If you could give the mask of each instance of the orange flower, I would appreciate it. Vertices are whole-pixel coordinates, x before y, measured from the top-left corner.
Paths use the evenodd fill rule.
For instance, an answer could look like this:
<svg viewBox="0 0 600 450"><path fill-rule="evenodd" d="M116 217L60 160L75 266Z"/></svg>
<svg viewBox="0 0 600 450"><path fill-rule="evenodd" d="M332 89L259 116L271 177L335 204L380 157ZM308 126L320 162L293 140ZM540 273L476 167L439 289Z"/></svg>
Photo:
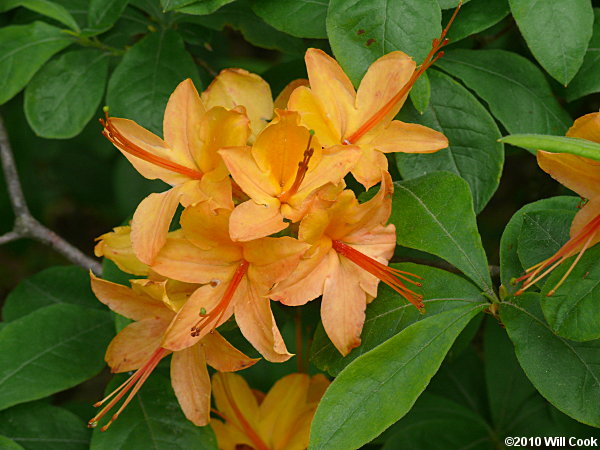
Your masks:
<svg viewBox="0 0 600 450"><path fill-rule="evenodd" d="M138 259L133 250L131 240L131 226L122 226L114 228L112 232L106 233L96 238L97 243L93 251L97 257L106 257L115 263L119 269L129 274L145 276L149 274L149 267Z"/></svg>
<svg viewBox="0 0 600 450"><path fill-rule="evenodd" d="M189 287L176 286L171 290L168 281L132 280L130 288L100 279L91 274L92 289L100 301L116 312L135 321L124 328L111 342L107 350L105 358L113 373L136 371L128 380L95 406L108 403L88 424L92 427L128 393L126 400L101 430L105 431L132 399L159 362L171 352L160 345L165 332L177 311L185 301L189 293L185 294ZM253 365L257 360L248 357L229 344L222 336L215 332L206 336L200 341L173 354L171 361L171 382L176 395L186 417L196 425L202 426L208 424L210 407L210 382L206 363L220 371L237 371Z"/></svg>
<svg viewBox="0 0 600 450"><path fill-rule="evenodd" d="M300 223L299 239L313 245L292 275L275 286L269 297L288 305L300 305L322 294L321 316L324 327L329 337L338 350L344 355L360 344L360 336L364 322L366 304L376 297L379 280L389 285L418 308L423 309L422 298L406 287L401 280L420 285L406 276L414 275L385 266L393 254L396 244L395 228L392 224L385 226L391 211L391 194L394 186L387 171L383 176L382 185L377 195L366 203L359 204L352 191L344 190L333 206L325 210L313 210Z"/></svg>
<svg viewBox="0 0 600 450"><path fill-rule="evenodd" d="M570 231L570 239L551 257L527 269L525 275L517 279L517 282L524 281L524 285L514 295L520 294L543 278L569 257L577 255L570 267L554 288L549 291L548 296L552 295L566 279L587 249L600 242L600 162L576 155L538 151L537 156L538 163L541 168L562 184L589 200L576 215L572 223ZM567 132L566 136L585 139L600 143L600 113L594 113L578 118Z"/></svg>
<svg viewBox="0 0 600 450"><path fill-rule="evenodd" d="M303 450L308 447L310 426L318 404L330 382L321 373L312 377L306 374L291 374L279 380L266 395L251 390L246 382L241 376L224 373L215 373L212 378L213 390L216 407L215 413L225 422L215 419L210 423L217 437L220 450L234 450L242 448L253 448L257 450Z"/></svg>
<svg viewBox="0 0 600 450"><path fill-rule="evenodd" d="M205 284L194 293L179 312L166 333L162 346L171 350L177 350L191 345L226 321L235 313L236 321L247 340L269 361L278 362L287 360L291 355L287 350L271 311L267 291L275 283L290 275L304 252L310 246L290 237L274 238L265 238L243 243L232 241L229 236L229 210L221 209L212 212L204 202L187 208L181 216L182 231L171 234L151 268L159 274L184 282Z"/></svg>
<svg viewBox="0 0 600 450"><path fill-rule="evenodd" d="M307 128L299 125L299 114L288 111L277 111L277 118L260 133L252 147L236 147L223 149L219 151L234 180L251 199L237 206L231 215L229 232L233 240L246 241L267 236L285 229L288 225L284 220L299 221L306 212L318 189L326 185L340 183L361 155L357 147L338 145L322 150L318 140L314 138Z"/></svg>
<svg viewBox="0 0 600 450"><path fill-rule="evenodd" d="M151 194L140 203L133 217L131 237L135 253L142 262L150 265L164 243L173 216L179 203L185 206L203 200L209 201L212 207L232 207L230 178L221 158L216 152L220 147L245 145L249 135L249 122L242 108L228 111L222 107L206 108L199 96L192 81L188 79L180 83L169 99L165 112L164 123L164 140L146 130L130 120L106 116L103 134L114 144L143 176L150 179L159 178L174 187L166 192Z"/></svg>

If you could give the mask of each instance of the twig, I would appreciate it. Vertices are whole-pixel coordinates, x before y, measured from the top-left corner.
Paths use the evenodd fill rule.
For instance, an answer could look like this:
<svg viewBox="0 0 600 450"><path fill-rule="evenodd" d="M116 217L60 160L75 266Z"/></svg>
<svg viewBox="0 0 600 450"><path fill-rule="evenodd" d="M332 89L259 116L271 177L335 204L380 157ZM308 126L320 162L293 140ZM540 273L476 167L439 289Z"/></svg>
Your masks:
<svg viewBox="0 0 600 450"><path fill-rule="evenodd" d="M31 238L48 245L74 263L100 275L102 271L102 267L98 262L87 256L55 233L40 223L31 215L25 199L19 179L12 151L2 116L0 116L0 157L12 208L15 214L15 218L13 230L0 236L0 245L25 237Z"/></svg>

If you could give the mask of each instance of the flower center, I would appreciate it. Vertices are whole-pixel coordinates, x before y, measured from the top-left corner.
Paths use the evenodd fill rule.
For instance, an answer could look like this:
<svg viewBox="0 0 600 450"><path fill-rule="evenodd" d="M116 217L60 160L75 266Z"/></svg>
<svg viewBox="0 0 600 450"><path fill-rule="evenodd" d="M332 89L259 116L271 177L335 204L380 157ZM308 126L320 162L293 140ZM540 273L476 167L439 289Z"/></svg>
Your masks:
<svg viewBox="0 0 600 450"><path fill-rule="evenodd" d="M308 164L314 152L314 149L310 147L311 142L314 134L314 130L310 130L310 134L307 145L305 152L304 150L303 159L298 164L298 169L293 183L291 187L278 196L278 198L282 204L287 203L292 196L297 192L301 185L308 171Z"/></svg>
<svg viewBox="0 0 600 450"><path fill-rule="evenodd" d="M339 254L344 256L364 270L375 276L397 292L416 307L421 313L425 313L425 310L422 296L407 288L401 279L416 286L420 287L421 283L415 281L407 277L422 278L414 274L396 269L385 265L371 258L348 245L338 240L332 240L332 248Z"/></svg>
<svg viewBox="0 0 600 450"><path fill-rule="evenodd" d="M96 428L100 419L119 402L122 397L128 392L130 392L123 404L111 418L107 424L100 428L101 431L106 431L130 402L142 386L162 358L170 352L166 349L159 347L152 355L144 365L133 374L130 378L117 388L110 394L102 400L93 405L96 407L100 406L113 397L114 397L97 415L88 422L88 428Z"/></svg>
<svg viewBox="0 0 600 450"><path fill-rule="evenodd" d="M214 308L209 311L202 307L199 312L200 319L195 324L190 331L191 336L196 337L207 334L206 330L211 333L218 326L225 312L228 308L235 292L241 281L248 271L249 263L242 259L234 275L220 301Z"/></svg>

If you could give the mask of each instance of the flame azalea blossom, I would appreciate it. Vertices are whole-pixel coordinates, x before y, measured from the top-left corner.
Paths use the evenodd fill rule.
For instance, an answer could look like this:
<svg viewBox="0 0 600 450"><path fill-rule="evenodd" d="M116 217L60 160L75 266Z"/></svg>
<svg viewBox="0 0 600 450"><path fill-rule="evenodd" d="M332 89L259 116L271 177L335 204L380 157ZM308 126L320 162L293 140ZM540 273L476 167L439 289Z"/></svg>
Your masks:
<svg viewBox="0 0 600 450"><path fill-rule="evenodd" d="M359 146L362 156L352 170L354 177L368 189L380 181L381 172L387 170L387 160L384 153L394 152L417 153L429 153L448 147L448 141L443 134L421 125L392 120L399 111L418 76L430 65L434 53L442 47L438 40L426 62L417 72L415 62L403 52L395 51L381 57L370 66L357 91L336 61L321 50L309 49L304 55L311 88L300 86L291 94L288 109L300 112L303 124L314 131L321 144L326 147L342 144Z"/></svg>
<svg viewBox="0 0 600 450"><path fill-rule="evenodd" d="M227 373L215 373L212 378L213 391L216 407L214 413L224 420L212 419L211 425L217 437L220 450L234 450L242 448L253 448L257 450L303 450L308 447L310 426L318 404L330 382L321 374L313 376L297 373L288 375L277 382L264 397L252 390L241 376Z"/></svg>
<svg viewBox="0 0 600 450"><path fill-rule="evenodd" d="M287 350L272 313L267 293L273 284L287 277L295 268L308 245L290 237L274 238L269 237L242 243L232 241L229 236L229 210L219 209L212 212L205 202L186 208L181 217L182 230L171 234L152 266L154 271L167 277L189 283L207 284L196 290L179 312L167 331L161 345L170 350L178 350L192 345L231 317L235 312L235 319L246 339L269 361L280 362L287 360L292 356Z"/></svg>
<svg viewBox="0 0 600 450"><path fill-rule="evenodd" d="M299 125L299 114L288 111L277 111L278 117L260 133L252 147L239 147L223 149L219 151L233 178L250 199L236 207L231 216L229 233L233 240L246 241L279 232L289 226L283 218L296 222L300 220L306 212L311 202L317 199L316 190L327 184L338 184L358 160L360 153L358 147L338 145L322 150L318 141L307 128Z"/></svg>
<svg viewBox="0 0 600 450"><path fill-rule="evenodd" d="M132 280L132 289L97 278L91 274L92 288L99 300L116 312L135 321L123 329L111 342L106 352L105 358L113 373L136 371L130 378L96 406L106 405L88 424L92 427L127 394L125 401L102 429L106 430L131 400L160 361L171 352L160 345L164 333L185 300L184 296L171 295L168 281ZM185 416L196 425L202 426L208 424L210 407L210 380L206 365L208 364L220 371L237 371L253 365L257 360L248 357L229 344L222 336L215 332L206 336L194 345L173 353L171 361L171 383Z"/></svg>
<svg viewBox="0 0 600 450"><path fill-rule="evenodd" d="M421 285L409 278L414 275L386 266L394 251L396 244L395 228L392 224L385 226L391 212L391 195L393 187L390 175L384 172L382 185L377 195L365 203L359 204L352 191L344 190L334 205L325 210L316 210L308 214L300 224L299 239L313 245L299 264L297 270L288 278L276 285L270 294L271 298L291 306L301 305L322 294L321 316L324 327L332 342L343 355L348 354L351 349L361 344L360 336L364 322L366 304L376 297L379 280L390 286L418 308L423 311L422 298L404 285L403 280L416 285Z"/></svg>
<svg viewBox="0 0 600 450"><path fill-rule="evenodd" d="M106 116L103 134L118 148L144 177L151 179L159 178L174 187L166 192L151 194L140 203L133 217L131 238L136 255L143 263L150 264L164 243L173 216L179 203L185 206L203 200L209 201L212 207L232 207L231 182L226 168L216 151L221 147L245 145L249 135L249 121L242 109L229 111L222 107L206 108L196 90L192 81L188 79L179 84L171 96L167 105L163 122L164 140L146 130L130 120Z"/></svg>
<svg viewBox="0 0 600 450"><path fill-rule="evenodd" d="M524 285L517 291L516 295L521 293L543 278L568 258L577 255L574 261L556 286L548 292L548 296L552 295L566 279L587 249L600 242L600 162L571 154L552 153L538 150L537 155L538 164L541 168L559 182L577 193L588 201L575 216L570 229L570 239L551 257L527 269L526 274L515 281L523 281ZM567 132L566 136L585 139L600 143L600 113L592 113L579 118Z"/></svg>
<svg viewBox="0 0 600 450"><path fill-rule="evenodd" d="M96 238L97 243L93 251L97 257L106 257L115 263L119 269L130 274L144 276L149 275L149 267L138 259L133 250L131 240L131 227L127 226L114 227L112 232L106 233Z"/></svg>

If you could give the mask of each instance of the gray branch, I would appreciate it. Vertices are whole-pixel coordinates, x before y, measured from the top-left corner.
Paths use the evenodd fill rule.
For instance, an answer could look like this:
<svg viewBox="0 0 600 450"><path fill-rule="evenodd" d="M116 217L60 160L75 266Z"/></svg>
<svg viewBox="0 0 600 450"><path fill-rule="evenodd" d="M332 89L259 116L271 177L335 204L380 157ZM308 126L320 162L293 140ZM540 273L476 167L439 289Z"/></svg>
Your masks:
<svg viewBox="0 0 600 450"><path fill-rule="evenodd" d="M75 264L90 270L99 275L103 272L100 263L89 257L39 222L31 215L24 196L15 163L12 151L3 119L0 115L0 157L12 208L15 215L15 220L13 230L0 236L0 245L25 237L31 238L51 247Z"/></svg>

